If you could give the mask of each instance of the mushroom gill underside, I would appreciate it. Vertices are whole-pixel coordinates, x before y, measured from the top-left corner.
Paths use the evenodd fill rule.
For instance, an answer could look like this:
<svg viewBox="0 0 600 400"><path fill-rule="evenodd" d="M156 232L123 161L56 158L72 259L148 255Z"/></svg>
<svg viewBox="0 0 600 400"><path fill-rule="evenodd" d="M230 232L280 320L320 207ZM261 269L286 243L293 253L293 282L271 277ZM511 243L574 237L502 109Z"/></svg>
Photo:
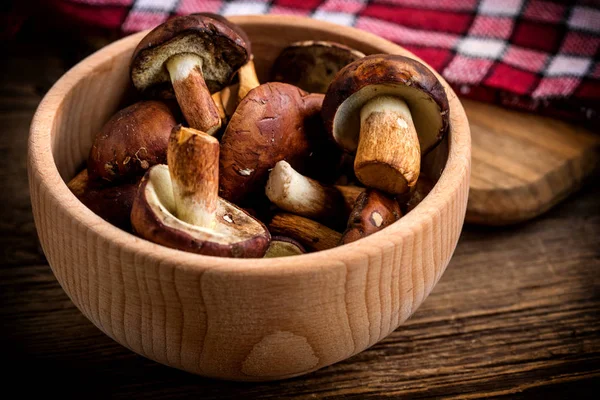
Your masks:
<svg viewBox="0 0 600 400"><path fill-rule="evenodd" d="M443 112L433 98L417 88L409 86L390 84L380 84L367 86L348 97L338 108L333 121L333 136L340 145L350 151L356 151L359 142L360 118L360 109L371 100L380 96L398 97L407 103L416 129L419 134L419 141L422 154L426 153L438 144L442 137L445 129Z"/></svg>
<svg viewBox="0 0 600 400"><path fill-rule="evenodd" d="M206 228L190 224L178 218L175 213L175 201L172 182L168 167L164 165L157 165L150 170L140 188L143 192L143 204L135 203L132 218L143 221L145 236L156 234L160 234L163 239L163 244L176 248L199 247L199 251L204 243L223 247L234 246L240 247L239 251L249 251L253 254L247 254L243 256L261 256L268 243L265 226L245 212L223 199L219 199L215 216L214 228ZM244 250L245 244L257 240L261 243L255 246L256 250ZM152 215L137 216L136 214L149 213ZM136 228L134 223L134 227L139 234L142 229ZM170 239L174 243L167 243ZM235 256L236 249L232 250ZM262 235L263 240L259 240ZM145 224L153 226L149 227ZM188 243L184 243L187 239Z"/></svg>

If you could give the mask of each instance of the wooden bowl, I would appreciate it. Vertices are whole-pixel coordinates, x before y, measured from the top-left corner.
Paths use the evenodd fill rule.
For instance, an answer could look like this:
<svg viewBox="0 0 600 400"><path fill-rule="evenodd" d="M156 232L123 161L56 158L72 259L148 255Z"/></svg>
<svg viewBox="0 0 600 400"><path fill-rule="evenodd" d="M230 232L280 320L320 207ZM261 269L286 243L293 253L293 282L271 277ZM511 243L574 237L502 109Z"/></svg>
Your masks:
<svg viewBox="0 0 600 400"><path fill-rule="evenodd" d="M228 259L191 254L167 248L136 237L105 222L78 201L65 184L83 164L88 154L94 134L116 110L129 87L128 68L131 53L145 32L119 40L80 62L59 80L41 102L32 123L29 146L29 179L34 217L42 247L56 277L75 305L102 331L131 350L161 363L205 376L236 380L275 380L304 374L347 358L379 342L413 314L439 280L455 249L465 217L470 173L470 133L466 116L454 92L446 85L450 106L451 133L424 163L425 170L440 177L432 192L412 212L381 232L342 247L300 256L271 259ZM274 16L246 16L233 18L250 36L260 77L265 81L270 64L282 48L293 41L314 39L339 41L367 53L398 53L415 57L409 52L381 38L359 30L305 18Z"/></svg>

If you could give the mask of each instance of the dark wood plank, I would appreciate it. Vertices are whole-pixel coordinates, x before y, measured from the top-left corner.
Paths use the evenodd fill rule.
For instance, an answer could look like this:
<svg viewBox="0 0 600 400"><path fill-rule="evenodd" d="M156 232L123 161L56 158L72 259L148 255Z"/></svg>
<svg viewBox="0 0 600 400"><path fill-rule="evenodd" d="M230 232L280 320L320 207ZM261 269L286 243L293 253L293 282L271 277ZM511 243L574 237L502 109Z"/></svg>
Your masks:
<svg viewBox="0 0 600 400"><path fill-rule="evenodd" d="M423 305L411 319L382 342L348 360L303 377L280 382L252 384L225 382L202 378L162 366L128 351L100 332L73 305L54 278L38 244L29 204L26 171L27 127L37 104L52 82L72 63L58 50L47 49L34 56L21 46L0 69L0 121L3 131L0 147L0 246L3 252L0 273L0 339L4 346L3 359L9 371L4 377L4 391L18 390L23 395L38 393L73 398L135 398L156 399L179 398L277 398L310 399L320 397L357 399L386 397L435 398L591 398L600 381L600 196L597 174L589 180L581 192L544 216L523 225L497 229L466 227L446 273ZM24 386L18 378L27 377Z"/></svg>

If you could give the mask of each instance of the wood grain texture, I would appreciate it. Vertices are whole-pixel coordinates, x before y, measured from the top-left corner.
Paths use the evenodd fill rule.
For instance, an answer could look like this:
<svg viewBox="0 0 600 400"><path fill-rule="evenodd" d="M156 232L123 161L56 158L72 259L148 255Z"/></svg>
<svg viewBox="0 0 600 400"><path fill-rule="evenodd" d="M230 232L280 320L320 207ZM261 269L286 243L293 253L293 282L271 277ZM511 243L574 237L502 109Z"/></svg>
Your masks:
<svg viewBox="0 0 600 400"><path fill-rule="evenodd" d="M0 320L4 362L11 367L4 370L4 392L67 399L189 399L277 399L482 398L505 399L594 399L600 377L600 280L597 272L600 265L600 188L591 179L581 191L536 220L516 226L495 228L466 226L448 268L426 301L406 323L378 344L347 360L296 379L266 383L235 383L203 378L166 367L137 355L104 335L74 306L57 281L40 250L31 212L26 167L27 128L43 94L71 63L72 56L62 54L65 48L81 51L70 39L71 33L60 41L50 41L52 34L39 35L29 42L18 41L0 65L0 114L4 140L0 141L0 182L2 186L0 216Z"/></svg>
<svg viewBox="0 0 600 400"><path fill-rule="evenodd" d="M358 242L321 252L296 257L250 260L215 258L180 252L135 237L107 224L76 200L63 182L72 177L89 149L92 135L116 109L127 88L127 70L131 52L145 32L115 42L84 60L60 79L42 101L32 123L29 144L29 179L34 218L43 250L61 286L84 315L109 336L129 349L161 363L205 376L242 380L273 380L304 374L350 357L388 336L420 306L444 271L455 248L462 227L467 201L470 161L470 140L468 124L456 95L449 89L452 127L447 140L424 164L429 176L440 176L434 189L421 204L399 222ZM407 52L383 39L347 28L298 17L235 17L251 38L258 75L266 75L270 58L292 41L315 39L340 41L364 52ZM445 163L444 172L433 171Z"/></svg>
<svg viewBox="0 0 600 400"><path fill-rule="evenodd" d="M582 128L549 118L503 109L499 107L468 100L462 100L469 120L472 134L472 171L466 220L471 223L490 225L502 225L518 223L535 217L545 212L581 187L582 182L593 172L600 160L600 131L594 133Z"/></svg>

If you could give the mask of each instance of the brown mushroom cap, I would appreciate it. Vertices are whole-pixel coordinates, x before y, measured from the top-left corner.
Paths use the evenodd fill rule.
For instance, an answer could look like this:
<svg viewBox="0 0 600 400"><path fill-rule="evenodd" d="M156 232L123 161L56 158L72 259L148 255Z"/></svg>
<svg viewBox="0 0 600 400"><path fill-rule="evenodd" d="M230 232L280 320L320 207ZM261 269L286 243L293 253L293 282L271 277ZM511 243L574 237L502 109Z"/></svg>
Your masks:
<svg viewBox="0 0 600 400"><path fill-rule="evenodd" d="M209 12L201 12L197 13L193 13L189 15L198 15L208 17L219 21L227 25L232 29L239 35L241 36L245 43L245 46L249 55L253 54L252 53L251 48L251 42L245 31L238 25L232 22L223 16L221 15Z"/></svg>
<svg viewBox="0 0 600 400"><path fill-rule="evenodd" d="M199 227L185 222L174 216L175 202L171 178L168 167L164 165L156 165L149 170L142 180L133 205L131 220L134 229L137 234L153 242L172 248L206 255L243 258L262 257L266 252L270 239L270 235L266 227L260 222L241 209L223 199L219 199L215 219L216 223L213 229Z"/></svg>
<svg viewBox="0 0 600 400"><path fill-rule="evenodd" d="M237 204L243 201L248 194L262 189L268 177L269 170L279 161L284 159L297 169L301 167L304 160L310 156L311 150L310 134L317 130L320 123L320 109L323 95L310 95L294 86L282 83L266 83L250 91L241 102L233 115L221 140L220 167L220 196Z"/></svg>
<svg viewBox="0 0 600 400"><path fill-rule="evenodd" d="M89 154L87 166L90 180L102 180L115 183L137 180L153 165L166 162L166 153L169 135L177 122L167 105L158 101L141 101L117 112L102 128L97 134Z"/></svg>
<svg viewBox="0 0 600 400"><path fill-rule="evenodd" d="M325 125L333 140L346 151L353 153L357 150L360 126L360 109L371 99L382 95L398 97L406 102L410 110L419 139L421 154L425 154L431 150L440 142L447 132L449 124L449 105L443 85L427 67L414 59L398 55L387 55L377 54L362 58L348 65L341 70L329 87L323 103L322 114Z"/></svg>
<svg viewBox="0 0 600 400"><path fill-rule="evenodd" d="M402 217L402 213L399 205L397 201L374 189L368 189L360 194L350 215L347 228L342 237L340 244L346 244L368 236L390 225Z"/></svg>
<svg viewBox="0 0 600 400"><path fill-rule="evenodd" d="M131 231L130 215L134 198L137 191L138 183L125 183L115 186L104 187L96 182L90 182L88 178L88 173L85 169L68 183L69 188L77 198L93 212L109 223L127 231Z"/></svg>
<svg viewBox="0 0 600 400"><path fill-rule="evenodd" d="M325 93L330 83L339 70L352 62L364 57L364 54L347 46L333 42L331 41L306 41L296 42L282 50L272 66L271 73L272 81L278 81L288 83L299 87L311 93Z"/></svg>
<svg viewBox="0 0 600 400"><path fill-rule="evenodd" d="M137 89L143 91L156 85L170 82L170 76L164 65L169 58L177 54L186 53L193 53L199 56L203 62L202 70L204 79L208 88L211 93L217 92L229 83L232 76L241 66L247 62L250 52L250 47L246 41L247 37L242 37L229 21L206 14L193 14L173 18L155 28L142 39L134 51L130 69L132 82Z"/></svg>
<svg viewBox="0 0 600 400"><path fill-rule="evenodd" d="M305 254L306 252L305 248L301 244L295 240L291 238L283 236L273 236L268 249L263 258L270 258L290 256L297 255Z"/></svg>

